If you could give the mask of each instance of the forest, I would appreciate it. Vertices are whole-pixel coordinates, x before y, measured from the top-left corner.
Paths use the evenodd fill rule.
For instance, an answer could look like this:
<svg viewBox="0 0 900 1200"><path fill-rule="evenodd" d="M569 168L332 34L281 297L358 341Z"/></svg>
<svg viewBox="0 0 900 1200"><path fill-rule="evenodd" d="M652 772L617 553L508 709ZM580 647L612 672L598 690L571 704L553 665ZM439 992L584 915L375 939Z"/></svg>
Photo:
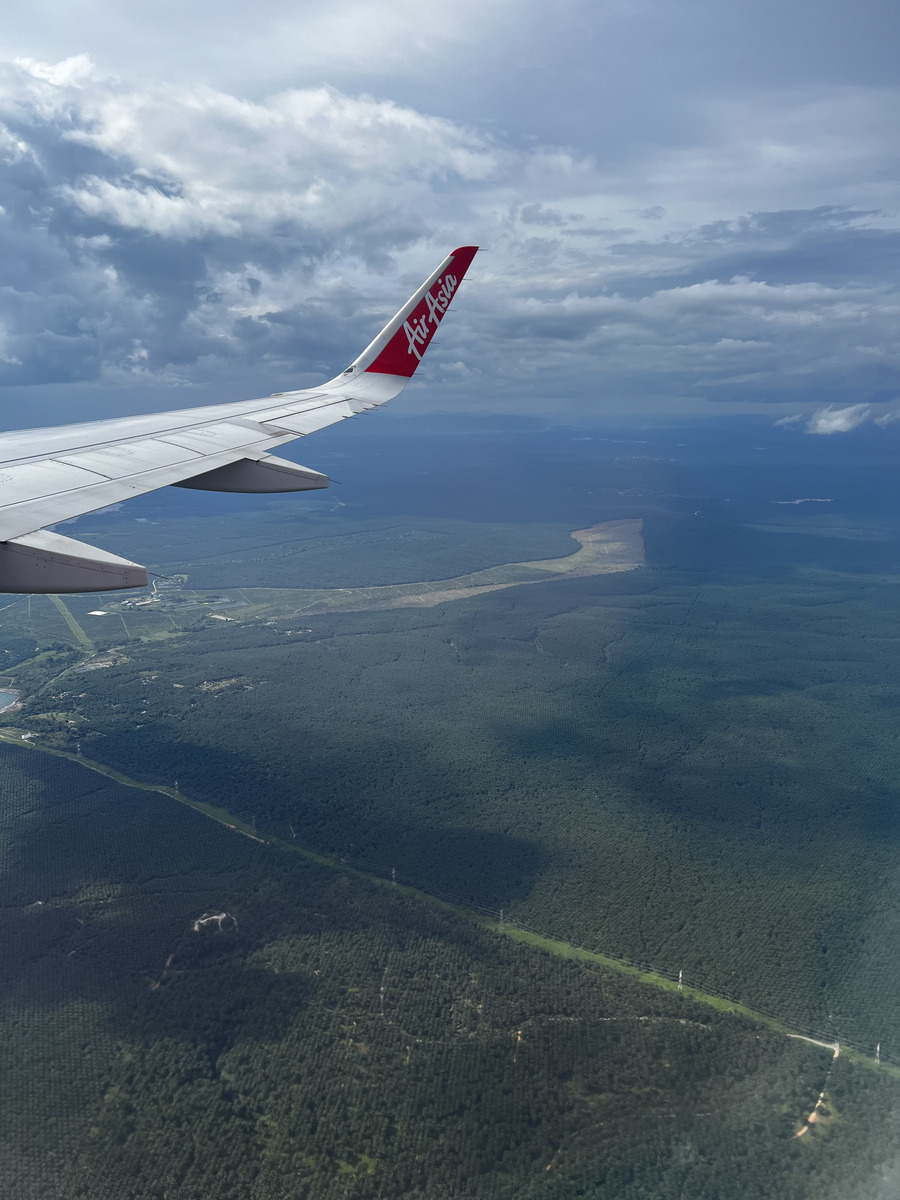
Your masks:
<svg viewBox="0 0 900 1200"><path fill-rule="evenodd" d="M68 752L229 812L248 829L497 914L523 927L647 967L770 1015L794 1031L861 1048L868 1066L636 982L508 942L437 907L251 841L160 796L124 789L33 749L0 746L23 826L9 829L10 995L10 1104L24 1116L10 1142L10 1172L25 1185L50 1138L59 1137L39 1176L67 1196L570 1197L848 1196L864 1161L869 1198L896 1195L893 1075L900 1053L898 729L900 518L888 499L889 462L842 469L826 457L793 471L799 496L845 492L841 507L808 511L785 492L783 448L753 460L753 444L572 434L522 433L488 476L483 445L464 461L428 438L389 443L416 471L417 516L398 506L397 486L361 501L369 459L350 456L363 481L337 508L318 500L301 521L283 499L264 508L210 507L179 515L171 503L87 519L78 535L149 562L163 580L185 576L184 604L125 610L116 596L10 598L0 612L2 680L22 696L0 725L3 738ZM261 616L251 603L214 606L251 588L348 588L437 580L510 563L572 554L571 530L640 516L648 565L626 574L552 580L421 608ZM824 1086L829 1116L795 1139ZM82 1024L77 1060L60 1043Z"/></svg>
<svg viewBox="0 0 900 1200"><path fill-rule="evenodd" d="M111 641L120 658L101 669L83 670L61 640L12 669L24 703L8 724L53 739L139 779L172 785L308 847L402 876L437 892L498 909L543 932L685 977L827 1037L840 1037L900 1058L900 971L893 953L900 884L894 864L897 837L896 614L881 577L809 578L804 583L738 578L711 583L652 567L626 575L550 582L417 610L309 616L303 620L216 622L203 612L185 614L186 629ZM47 598L34 598L31 619L60 640L69 631ZM84 629L111 628L83 614L98 601L67 602ZM648 521L648 548L664 534Z"/></svg>
<svg viewBox="0 0 900 1200"><path fill-rule="evenodd" d="M3 972L0 995L5 1035L0 1046L0 1171L5 1193L20 1200L56 1195L79 1200L322 1197L516 1198L773 1196L843 1200L863 1178L870 1200L892 1198L899 1166L893 1130L900 1080L674 994L515 944L427 903L255 843L159 796L114 785L77 765L26 749L0 746ZM823 1088L827 1097L820 1121L797 1137Z"/></svg>

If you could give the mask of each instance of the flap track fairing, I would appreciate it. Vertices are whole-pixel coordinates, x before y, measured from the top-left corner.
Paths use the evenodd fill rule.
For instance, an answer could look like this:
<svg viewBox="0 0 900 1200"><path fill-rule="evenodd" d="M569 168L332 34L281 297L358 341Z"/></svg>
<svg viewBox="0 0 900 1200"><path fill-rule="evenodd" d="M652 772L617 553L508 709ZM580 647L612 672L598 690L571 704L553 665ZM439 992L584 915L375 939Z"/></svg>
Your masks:
<svg viewBox="0 0 900 1200"><path fill-rule="evenodd" d="M3 591L9 593L44 594L94 592L147 586L147 572L144 567L97 548L46 530L42 530L0 544L0 579Z"/></svg>
<svg viewBox="0 0 900 1200"><path fill-rule="evenodd" d="M177 483L173 486L191 489L243 493L267 493L292 492L327 488L330 484L327 476L274 456L266 456L258 459L244 458Z"/></svg>

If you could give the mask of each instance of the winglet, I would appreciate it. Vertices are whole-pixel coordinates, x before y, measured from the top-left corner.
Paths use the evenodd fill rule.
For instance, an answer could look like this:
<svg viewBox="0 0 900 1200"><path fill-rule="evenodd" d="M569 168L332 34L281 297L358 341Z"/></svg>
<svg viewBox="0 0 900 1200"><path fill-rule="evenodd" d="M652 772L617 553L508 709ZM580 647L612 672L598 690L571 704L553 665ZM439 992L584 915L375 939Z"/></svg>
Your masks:
<svg viewBox="0 0 900 1200"><path fill-rule="evenodd" d="M345 376L361 372L410 378L415 371L478 249L474 246L465 246L453 251L346 371Z"/></svg>

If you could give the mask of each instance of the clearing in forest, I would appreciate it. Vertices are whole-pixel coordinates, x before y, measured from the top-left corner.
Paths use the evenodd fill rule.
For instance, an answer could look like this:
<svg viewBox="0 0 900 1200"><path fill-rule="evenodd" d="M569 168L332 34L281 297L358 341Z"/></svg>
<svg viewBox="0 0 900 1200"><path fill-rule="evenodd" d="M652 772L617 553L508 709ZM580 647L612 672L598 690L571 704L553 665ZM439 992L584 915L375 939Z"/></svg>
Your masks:
<svg viewBox="0 0 900 1200"><path fill-rule="evenodd" d="M572 532L571 536L580 545L572 554L557 558L505 564L449 579L360 588L308 589L243 588L241 593L252 607L241 616L257 616L264 611L286 615L431 606L520 585L547 582L558 576L573 578L628 571L645 565L641 519L626 519L599 523L589 528Z"/></svg>

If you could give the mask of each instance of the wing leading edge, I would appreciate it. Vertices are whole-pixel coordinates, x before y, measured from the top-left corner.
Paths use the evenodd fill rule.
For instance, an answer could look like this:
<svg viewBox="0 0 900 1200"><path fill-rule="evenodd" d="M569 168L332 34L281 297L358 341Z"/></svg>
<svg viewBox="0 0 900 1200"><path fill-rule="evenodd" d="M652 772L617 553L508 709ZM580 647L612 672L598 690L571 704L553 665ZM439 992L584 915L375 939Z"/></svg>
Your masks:
<svg viewBox="0 0 900 1200"><path fill-rule="evenodd" d="M400 393L412 377L478 248L454 249L347 370L315 389L280 393L253 400L65 426L0 434L0 593L51 593L97 591L143 586L147 581L146 568L48 530L48 526L168 485L209 490L247 492L301 491L328 487L327 476L270 455L269 450L385 403Z"/></svg>

